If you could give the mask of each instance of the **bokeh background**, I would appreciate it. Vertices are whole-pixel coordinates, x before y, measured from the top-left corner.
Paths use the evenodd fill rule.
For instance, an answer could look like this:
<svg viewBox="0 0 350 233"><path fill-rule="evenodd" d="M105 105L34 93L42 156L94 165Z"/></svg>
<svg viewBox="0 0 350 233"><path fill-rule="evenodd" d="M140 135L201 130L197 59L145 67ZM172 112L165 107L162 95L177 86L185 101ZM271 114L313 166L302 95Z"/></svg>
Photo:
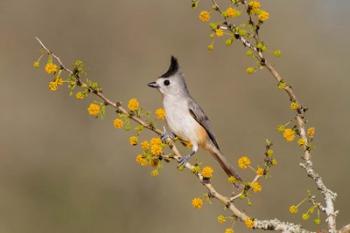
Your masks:
<svg viewBox="0 0 350 233"><path fill-rule="evenodd" d="M111 110L103 121L88 116L86 109L89 101L78 101L69 96L65 88L53 93L47 89L48 77L43 71L33 70L32 63L39 54L39 47L33 37L38 36L69 65L78 57L86 62L89 79L98 81L110 98L126 102L130 97L137 97L144 107L152 111L161 105L160 95L145 85L167 69L171 53L178 57L192 93L210 117L219 142L224 152L233 162L242 154L249 154L256 164L262 162L265 138L273 139L279 165L271 172L271 178L263 182L263 192L250 198L254 205L249 207L243 202L239 205L254 217L271 218L299 222L313 230L321 230L324 226L317 227L310 221L302 222L300 215L292 216L288 213L288 207L304 198L308 189L316 189L298 165L301 152L294 143L285 143L275 130L276 125L289 120L292 116L286 96L276 88L274 81L265 70L249 77L244 69L254 63L244 55L244 49L237 42L228 50L221 41L210 54L207 50L209 30L197 20L198 10L191 10L190 1L131 1L109 0L94 1L0 0L0 59L1 103L0 126L0 233L84 232L88 233L137 232L149 233L200 232L223 232L225 226L216 223L216 215L228 212L216 201L200 210L192 209L191 199L204 193L204 189L189 172L178 172L173 164L164 166L159 177L151 177L149 169L139 168L134 159L139 149L128 145L128 133L113 128L112 121L115 115ZM350 222L349 153L350 110L349 85L349 18L350 2L346 0L273 1L263 0L263 4L272 16L264 27L262 35L270 48L283 50L283 58L273 60L280 71L292 84L300 98L310 109L307 115L311 125L318 129L313 158L315 166L329 186L339 194L336 205L339 210L338 227ZM201 152L196 157L205 164L212 164L216 169L214 181L220 190L227 191L226 178L207 153ZM235 224L236 232L248 232L241 224ZM253 175L247 171L244 176Z"/></svg>

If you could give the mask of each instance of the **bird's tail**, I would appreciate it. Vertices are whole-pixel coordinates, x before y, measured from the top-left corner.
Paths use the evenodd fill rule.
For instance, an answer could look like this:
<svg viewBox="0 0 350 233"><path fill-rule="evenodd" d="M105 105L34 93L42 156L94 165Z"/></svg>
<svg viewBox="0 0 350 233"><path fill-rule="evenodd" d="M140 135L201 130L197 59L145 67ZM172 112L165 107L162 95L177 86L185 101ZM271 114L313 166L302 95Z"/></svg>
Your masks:
<svg viewBox="0 0 350 233"><path fill-rule="evenodd" d="M232 176L236 178L237 180L242 181L241 177L238 174L233 167L228 161L225 156L221 153L219 149L213 145L208 148L210 152L218 162L222 168L229 177Z"/></svg>

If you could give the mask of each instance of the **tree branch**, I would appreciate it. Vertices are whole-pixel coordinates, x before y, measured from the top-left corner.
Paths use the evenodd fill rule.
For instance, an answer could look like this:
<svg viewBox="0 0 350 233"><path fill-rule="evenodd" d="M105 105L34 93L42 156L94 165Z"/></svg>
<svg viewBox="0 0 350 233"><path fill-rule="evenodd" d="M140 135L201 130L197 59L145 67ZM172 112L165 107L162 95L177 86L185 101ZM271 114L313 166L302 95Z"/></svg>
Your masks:
<svg viewBox="0 0 350 233"><path fill-rule="evenodd" d="M279 231L283 232L300 233L315 233L304 229L299 225L287 222L284 222L277 219L265 220L254 219L238 208L230 198L218 192L209 179L205 179L200 173L194 173L198 180L207 190L210 198L216 199L223 204L226 208L230 210L234 216L241 221L252 220L254 221L253 229L270 230ZM122 107L121 103L117 101L113 101L105 96L101 91L93 89L89 87L91 92L99 98L104 101L105 104L113 107L118 113L122 113L137 123L143 126L158 135L162 135L162 131L154 127L153 125L146 122L140 118L132 114ZM60 58L45 46L41 40L37 36L36 39L41 47L46 53L54 58L64 71L75 77L77 85L81 85L85 84L78 75L74 73L71 69L64 65ZM178 163L182 157L174 142L170 139L168 139L167 142L170 148L173 152L175 154L174 158ZM188 170L192 171L196 168L191 163L187 162L185 166ZM253 179L257 181L258 176Z"/></svg>

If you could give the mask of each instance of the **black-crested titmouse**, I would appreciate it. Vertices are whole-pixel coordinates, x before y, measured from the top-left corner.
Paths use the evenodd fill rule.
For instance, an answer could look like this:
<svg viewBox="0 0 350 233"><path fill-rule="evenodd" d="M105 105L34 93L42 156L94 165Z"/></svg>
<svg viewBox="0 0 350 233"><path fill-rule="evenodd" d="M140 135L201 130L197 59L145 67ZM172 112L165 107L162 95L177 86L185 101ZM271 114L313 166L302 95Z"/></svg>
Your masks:
<svg viewBox="0 0 350 233"><path fill-rule="evenodd" d="M155 81L148 84L149 87L156 88L160 91L163 97L163 103L166 114L167 123L171 131L171 133L183 140L188 141L192 144L192 152L181 159L180 164L181 165L185 164L198 150L199 146L210 152L219 163L228 176L233 176L239 179L241 179L230 164L220 151L219 146L210 125L209 119L197 102L192 98L185 82L183 73L180 71L178 62L176 58L172 56L170 65L167 71ZM165 131L163 136L167 136Z"/></svg>

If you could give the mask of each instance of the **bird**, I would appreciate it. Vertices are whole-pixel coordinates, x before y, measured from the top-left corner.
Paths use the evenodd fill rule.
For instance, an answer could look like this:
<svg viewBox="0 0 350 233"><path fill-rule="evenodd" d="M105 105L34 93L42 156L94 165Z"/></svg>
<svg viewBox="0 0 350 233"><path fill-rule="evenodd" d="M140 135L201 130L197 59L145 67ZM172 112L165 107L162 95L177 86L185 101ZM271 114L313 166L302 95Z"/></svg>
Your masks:
<svg viewBox="0 0 350 233"><path fill-rule="evenodd" d="M192 149L190 153L181 157L179 165L185 165L190 159L201 148L209 152L217 161L229 177L233 176L240 181L241 179L230 163L221 152L218 143L214 134L208 117L200 106L192 97L185 81L184 75L181 71L177 58L171 55L170 64L168 70L154 81L148 83L148 86L159 90L163 98L163 105L165 112L165 116L167 124L170 129L170 133L167 132L165 128L161 136L163 140L169 137L171 138L178 137L183 141L190 142Z"/></svg>

